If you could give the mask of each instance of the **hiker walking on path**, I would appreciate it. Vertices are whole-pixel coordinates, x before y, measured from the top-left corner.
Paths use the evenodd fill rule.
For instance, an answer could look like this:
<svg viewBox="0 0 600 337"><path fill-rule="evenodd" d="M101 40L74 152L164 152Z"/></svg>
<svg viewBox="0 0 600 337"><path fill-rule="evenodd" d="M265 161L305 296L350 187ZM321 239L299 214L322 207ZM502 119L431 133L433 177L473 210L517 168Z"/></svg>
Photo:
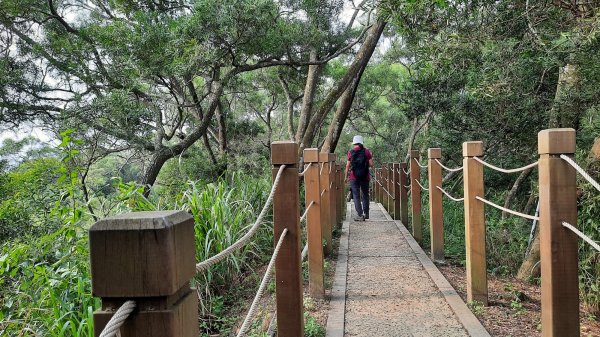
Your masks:
<svg viewBox="0 0 600 337"><path fill-rule="evenodd" d="M353 149L348 152L347 157L347 162L345 172L346 182L350 182L351 189L355 207L358 217L354 221L363 221L369 218L369 185L370 177L369 168L374 166L371 153L363 144L364 141L362 136L357 135L352 138Z"/></svg>

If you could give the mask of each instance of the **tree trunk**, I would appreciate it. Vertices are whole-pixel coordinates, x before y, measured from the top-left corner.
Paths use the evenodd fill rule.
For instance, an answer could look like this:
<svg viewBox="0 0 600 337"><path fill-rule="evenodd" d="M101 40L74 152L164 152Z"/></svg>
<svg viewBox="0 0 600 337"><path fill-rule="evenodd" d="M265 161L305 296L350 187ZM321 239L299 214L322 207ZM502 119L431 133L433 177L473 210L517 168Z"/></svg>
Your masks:
<svg viewBox="0 0 600 337"><path fill-rule="evenodd" d="M312 110L314 102L314 98L318 82L322 67L322 65L309 65L308 72L304 92L302 106L300 114L298 127L296 131L295 140L296 142L300 143L303 138L310 119L312 114ZM317 49L312 49L310 52L310 61L317 61L318 57Z"/></svg>
<svg viewBox="0 0 600 337"><path fill-rule="evenodd" d="M147 198L150 192L150 188L156 181L158 175L163 166L169 159L173 157L165 147L156 150L152 155L149 165L144 172L142 180L142 184L144 185L144 191L143 195Z"/></svg>
<svg viewBox="0 0 600 337"><path fill-rule="evenodd" d="M331 153L335 152L339 139L353 103L357 89L359 85L360 81L371 55L369 55L365 60L359 72L345 91L341 98L341 101L331 122L321 151Z"/></svg>
<svg viewBox="0 0 600 337"><path fill-rule="evenodd" d="M577 129L581 112L576 101L573 97L573 93L577 90L577 86L579 82L579 77L577 71L577 66L573 64L567 64L559 69L559 76L556 89L553 107L550 111L549 128L570 127Z"/></svg>
<svg viewBox="0 0 600 337"><path fill-rule="evenodd" d="M521 172L521 173L515 181L505 199L504 206L505 208L509 208L509 207L516 195L518 191L518 190L522 184L527 178L531 173L533 170L533 168L529 168L525 170ZM502 215L502 220L506 219L508 217L509 213L503 210Z"/></svg>
<svg viewBox="0 0 600 337"><path fill-rule="evenodd" d="M410 153L414 146L414 143L419 132L429 121L431 117L433 114L433 110L430 110L425 117L424 121L419 125L418 122L418 117L413 118L413 123L409 137L407 143L407 155L404 161L408 161L409 156L410 158Z"/></svg>
<svg viewBox="0 0 600 337"><path fill-rule="evenodd" d="M306 147L310 147L314 141L317 129L321 124L324 118L329 112L360 70L363 64L369 60L382 34L386 24L386 21L379 17L376 22L371 27L365 39L348 70L344 76L330 91L327 95L316 113L312 117L309 122L299 149L301 151Z"/></svg>
<svg viewBox="0 0 600 337"><path fill-rule="evenodd" d="M228 150L227 133L226 118L226 114L224 110L221 102L219 102L217 106L216 112L218 123L218 133L219 151L221 156L225 156Z"/></svg>
<svg viewBox="0 0 600 337"><path fill-rule="evenodd" d="M540 267L539 263L540 259L540 247L539 228L539 224L536 228L533 241L532 242L531 247L519 269L516 277L520 280L525 281L535 278L540 276Z"/></svg>

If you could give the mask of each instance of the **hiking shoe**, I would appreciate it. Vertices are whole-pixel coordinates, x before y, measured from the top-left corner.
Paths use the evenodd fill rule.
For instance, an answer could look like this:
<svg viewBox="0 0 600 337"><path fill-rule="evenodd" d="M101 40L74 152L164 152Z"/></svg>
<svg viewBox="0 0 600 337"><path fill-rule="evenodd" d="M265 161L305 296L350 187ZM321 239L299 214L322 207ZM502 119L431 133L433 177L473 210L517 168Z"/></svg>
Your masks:
<svg viewBox="0 0 600 337"><path fill-rule="evenodd" d="M361 215L361 216L354 217L353 220L357 222L364 221L364 216Z"/></svg>
<svg viewBox="0 0 600 337"><path fill-rule="evenodd" d="M366 214L362 217L366 220L367 219L369 219L369 215L367 214Z"/></svg>

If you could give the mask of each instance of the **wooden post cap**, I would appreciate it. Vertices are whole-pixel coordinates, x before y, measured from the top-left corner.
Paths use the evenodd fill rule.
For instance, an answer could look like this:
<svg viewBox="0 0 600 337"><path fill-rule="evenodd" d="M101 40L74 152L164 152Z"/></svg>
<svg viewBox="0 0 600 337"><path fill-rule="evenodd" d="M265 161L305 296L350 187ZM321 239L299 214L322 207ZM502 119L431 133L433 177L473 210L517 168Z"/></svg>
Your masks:
<svg viewBox="0 0 600 337"><path fill-rule="evenodd" d="M431 159L441 159L441 148L429 148L428 151L428 158Z"/></svg>
<svg viewBox="0 0 600 337"><path fill-rule="evenodd" d="M418 158L420 157L420 153L419 150L411 150L410 153L410 157L413 158Z"/></svg>
<svg viewBox="0 0 600 337"><path fill-rule="evenodd" d="M157 212L137 212L118 215L97 221L89 230L90 240L90 257L92 277L92 292L99 297L151 297L172 295L189 282L196 273L196 257L194 239L194 218L185 211L159 211Z"/></svg>
<svg viewBox="0 0 600 337"><path fill-rule="evenodd" d="M319 150L316 148L308 148L303 150L303 154L304 162L307 163L314 163L319 162Z"/></svg>
<svg viewBox="0 0 600 337"><path fill-rule="evenodd" d="M330 153L323 152L319 153L319 158L320 162L328 162L335 161L335 155L331 153Z"/></svg>
<svg viewBox="0 0 600 337"><path fill-rule="evenodd" d="M298 144L294 142L290 141L276 141L271 144L271 161L273 165L297 165L298 161Z"/></svg>
<svg viewBox="0 0 600 337"><path fill-rule="evenodd" d="M469 141L463 143L463 156L466 157L471 157L482 156L483 154L483 142L481 141Z"/></svg>
<svg viewBox="0 0 600 337"><path fill-rule="evenodd" d="M575 153L576 145L576 131L571 128L556 128L554 129L549 129L543 130L538 133L538 154L571 154Z"/></svg>

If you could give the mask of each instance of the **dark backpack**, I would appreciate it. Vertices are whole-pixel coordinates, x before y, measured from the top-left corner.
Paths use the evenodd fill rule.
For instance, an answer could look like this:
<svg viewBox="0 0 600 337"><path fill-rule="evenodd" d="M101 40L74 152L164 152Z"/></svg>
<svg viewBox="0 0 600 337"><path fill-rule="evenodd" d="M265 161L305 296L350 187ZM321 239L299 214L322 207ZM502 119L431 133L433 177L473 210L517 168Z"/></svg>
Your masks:
<svg viewBox="0 0 600 337"><path fill-rule="evenodd" d="M351 150L350 155L351 153L351 168L353 173L356 180L366 180L369 174L368 167L368 160L366 154L366 150L363 148L358 150Z"/></svg>

